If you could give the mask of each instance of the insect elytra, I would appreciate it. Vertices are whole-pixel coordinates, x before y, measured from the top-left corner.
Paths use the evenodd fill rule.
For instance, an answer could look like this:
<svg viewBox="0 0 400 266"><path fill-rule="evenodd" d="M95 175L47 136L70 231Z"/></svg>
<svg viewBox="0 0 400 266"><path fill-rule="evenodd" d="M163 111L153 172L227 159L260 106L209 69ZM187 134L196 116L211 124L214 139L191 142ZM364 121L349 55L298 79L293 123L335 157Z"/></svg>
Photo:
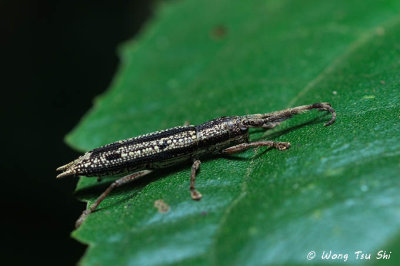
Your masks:
<svg viewBox="0 0 400 266"><path fill-rule="evenodd" d="M113 182L99 197L94 204L84 211L76 223L77 228L83 222L90 213L94 211L101 202L113 189L159 169L164 168L188 161L193 161L190 181L190 187L191 197L196 200L201 199L201 195L195 188L196 173L201 163L200 159L211 154L230 154L242 151L252 147L266 146L282 150L290 148L290 143L269 141L249 142L249 128L258 128L271 129L295 115L313 109L328 111L332 114L332 119L324 125L331 125L336 120L336 113L329 103L315 103L315 104L300 106L270 113L239 116L220 117L196 126L191 125L172 128L118 141L89 151L75 160L56 169L61 172L56 178L71 176L94 176L99 177L109 175L129 174Z"/></svg>

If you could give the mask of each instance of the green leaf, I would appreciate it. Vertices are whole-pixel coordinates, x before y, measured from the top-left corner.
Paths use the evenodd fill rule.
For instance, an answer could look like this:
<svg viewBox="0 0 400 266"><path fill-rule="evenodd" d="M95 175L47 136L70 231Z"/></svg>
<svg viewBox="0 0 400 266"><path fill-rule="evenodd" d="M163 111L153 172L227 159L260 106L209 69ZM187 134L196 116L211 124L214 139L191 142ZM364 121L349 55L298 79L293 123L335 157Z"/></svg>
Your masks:
<svg viewBox="0 0 400 266"><path fill-rule="evenodd" d="M163 170L113 192L72 236L90 246L81 262L85 265L144 265L167 264L198 265L212 264L221 265L307 264L306 255L313 250L318 255L312 262L327 263L321 257L323 251L349 254L348 261L357 262L355 252L372 253L369 262L377 263L376 254L381 248L395 256L400 240L400 179L400 101L399 97L400 65L400 1L275 1L183 0L161 3L153 19L136 39L124 44L120 50L122 63L110 89L96 100L95 105L66 139L70 145L83 151L117 140L182 124L186 121L198 124L219 116L266 112L322 101L330 102L337 111L337 122L330 127L322 127L329 116L314 111L291 119L272 131L254 132L252 139L272 139L292 142L291 150L283 151L256 149L231 157L203 160L196 187L204 196L198 203L189 198L190 164L168 170ZM99 185L95 179L81 178L77 188L78 194L90 203L104 190L110 179ZM153 203L161 198L170 208L166 213L159 213ZM384 262L395 264L395 258Z"/></svg>

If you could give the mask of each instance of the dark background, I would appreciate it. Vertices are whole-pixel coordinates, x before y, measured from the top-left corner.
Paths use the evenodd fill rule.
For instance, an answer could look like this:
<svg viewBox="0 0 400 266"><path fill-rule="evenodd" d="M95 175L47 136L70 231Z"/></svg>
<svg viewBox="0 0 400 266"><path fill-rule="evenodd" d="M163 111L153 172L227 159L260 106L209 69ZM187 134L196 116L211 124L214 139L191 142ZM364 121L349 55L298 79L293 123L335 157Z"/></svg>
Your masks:
<svg viewBox="0 0 400 266"><path fill-rule="evenodd" d="M93 98L106 90L118 66L117 45L135 36L152 14L155 3L147 0L125 1L66 1L12 0L0 1L1 65L2 90L0 110L1 122L1 167L2 187L1 198L2 228L5 232L1 238L1 264L6 265L25 265L40 264L75 265L87 247L70 237L70 233L74 228L74 222L86 206L74 197L73 193L77 179L73 178L56 180L55 168L79 156L78 152L74 151L63 142L63 137L77 124L79 120L91 107Z"/></svg>

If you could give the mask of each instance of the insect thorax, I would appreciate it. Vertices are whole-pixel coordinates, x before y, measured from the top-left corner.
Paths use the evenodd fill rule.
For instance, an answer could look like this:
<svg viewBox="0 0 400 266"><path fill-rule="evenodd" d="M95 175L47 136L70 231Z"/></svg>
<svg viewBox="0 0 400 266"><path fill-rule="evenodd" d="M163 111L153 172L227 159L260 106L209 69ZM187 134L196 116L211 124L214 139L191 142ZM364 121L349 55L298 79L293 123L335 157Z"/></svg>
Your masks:
<svg viewBox="0 0 400 266"><path fill-rule="evenodd" d="M248 142L249 136L248 129L241 126L239 117L223 117L211 120L196 127L197 135L198 146L200 150L205 149L210 152L218 152L227 147L241 143Z"/></svg>

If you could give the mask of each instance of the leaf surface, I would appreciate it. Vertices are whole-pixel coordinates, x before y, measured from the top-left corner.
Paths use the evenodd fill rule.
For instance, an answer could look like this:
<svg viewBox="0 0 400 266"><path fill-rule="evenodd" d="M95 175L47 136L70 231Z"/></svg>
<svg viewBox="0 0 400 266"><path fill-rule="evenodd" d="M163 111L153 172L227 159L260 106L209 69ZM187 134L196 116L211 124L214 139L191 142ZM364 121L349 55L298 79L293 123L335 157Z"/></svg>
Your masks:
<svg viewBox="0 0 400 266"><path fill-rule="evenodd" d="M355 252L360 250L372 254L371 262L376 263L375 254L382 249L394 252L400 240L400 196L398 192L400 163L400 101L399 97L400 63L400 1L206 1L184 0L160 4L153 19L136 39L124 44L120 50L122 64L109 90L96 99L94 106L67 138L69 145L83 151L118 140L182 124L186 121L198 124L219 116L269 112L299 105L323 101L330 102L337 111L337 122L329 127L322 127L328 116L315 111L294 118L271 131L253 131L252 139L269 139L292 142L292 148L283 152L261 148L230 157L208 159L202 162L196 184L204 199L194 202L189 195L190 164L158 172L113 192L72 236L90 246L81 262L85 265L153 265L165 264L202 265L209 264L224 265L307 264L307 253L314 250L318 256L312 262L327 262L320 258L323 251L349 254L349 261L358 262ZM107 179L98 185L95 179L81 178L77 188L78 195L91 203L112 180ZM170 207L168 212L160 214L153 204L160 199Z"/></svg>

